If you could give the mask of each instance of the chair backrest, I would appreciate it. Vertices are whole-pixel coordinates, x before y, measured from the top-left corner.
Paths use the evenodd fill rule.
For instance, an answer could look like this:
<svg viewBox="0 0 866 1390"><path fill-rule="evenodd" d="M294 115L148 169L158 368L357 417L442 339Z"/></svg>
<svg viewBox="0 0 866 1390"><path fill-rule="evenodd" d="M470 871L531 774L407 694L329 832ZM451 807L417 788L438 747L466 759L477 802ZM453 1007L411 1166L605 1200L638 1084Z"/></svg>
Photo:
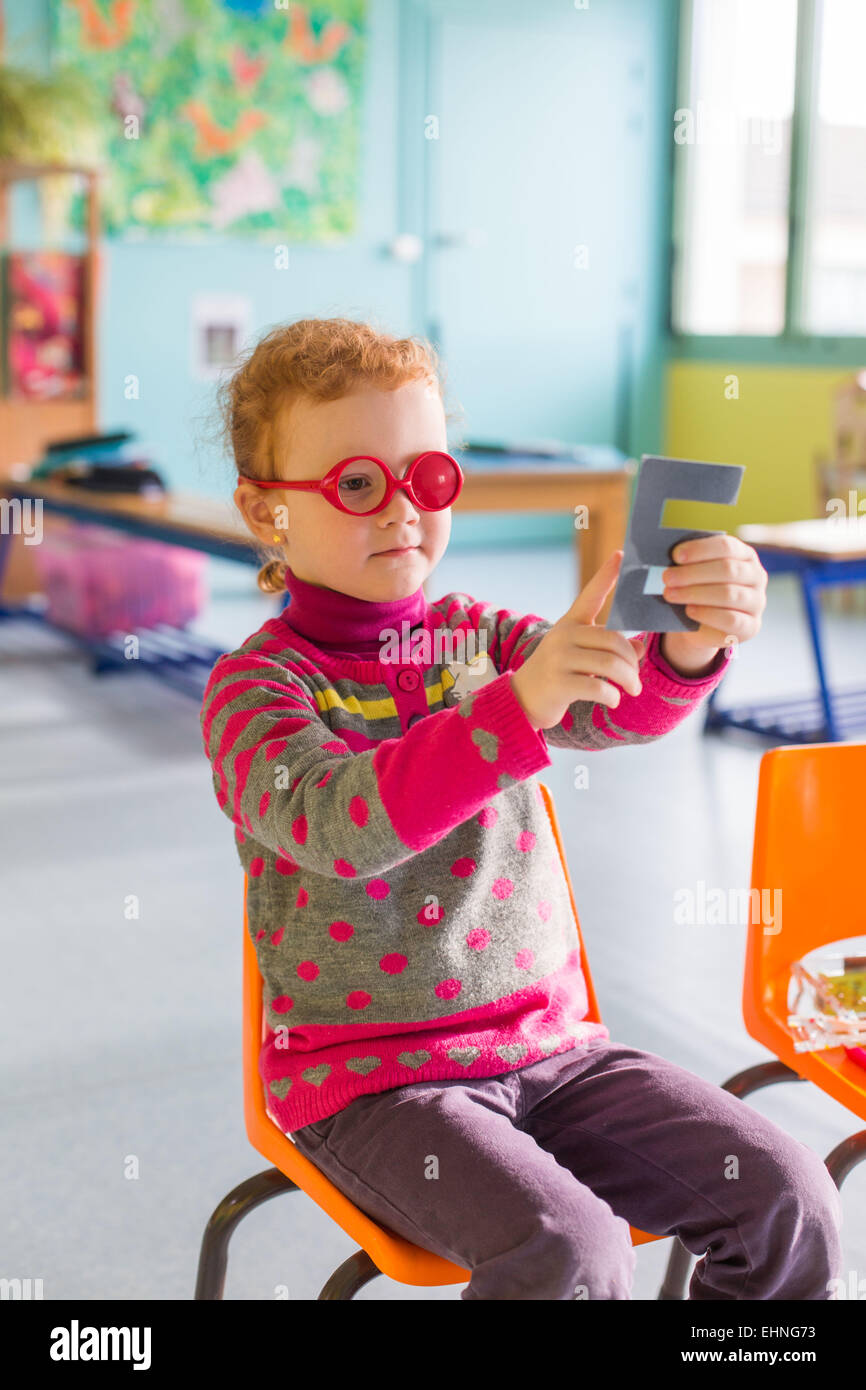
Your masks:
<svg viewBox="0 0 866 1390"><path fill-rule="evenodd" d="M801 1075L810 1078L855 1112L866 1116L866 1072L846 1057L842 1047L814 1053L796 1053L787 1023L790 964L814 948L836 940L866 934L866 898L862 856L866 840L866 744L826 743L777 747L764 754L760 765L751 880L752 896L743 987L743 1014L748 1033Z"/></svg>

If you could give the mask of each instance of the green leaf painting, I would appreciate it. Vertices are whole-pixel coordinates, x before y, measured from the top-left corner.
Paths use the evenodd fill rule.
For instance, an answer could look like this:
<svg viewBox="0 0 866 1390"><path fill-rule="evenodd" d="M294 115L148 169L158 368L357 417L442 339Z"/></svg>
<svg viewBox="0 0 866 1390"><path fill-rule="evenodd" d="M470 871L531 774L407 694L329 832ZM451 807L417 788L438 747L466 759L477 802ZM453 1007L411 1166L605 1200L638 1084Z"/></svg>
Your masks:
<svg viewBox="0 0 866 1390"><path fill-rule="evenodd" d="M84 71L97 93L102 114L106 170L102 193L103 226L110 235L205 234L304 242L336 242L355 232L358 200L360 106L365 42L366 0L290 3L286 0L53 0L53 56Z"/></svg>

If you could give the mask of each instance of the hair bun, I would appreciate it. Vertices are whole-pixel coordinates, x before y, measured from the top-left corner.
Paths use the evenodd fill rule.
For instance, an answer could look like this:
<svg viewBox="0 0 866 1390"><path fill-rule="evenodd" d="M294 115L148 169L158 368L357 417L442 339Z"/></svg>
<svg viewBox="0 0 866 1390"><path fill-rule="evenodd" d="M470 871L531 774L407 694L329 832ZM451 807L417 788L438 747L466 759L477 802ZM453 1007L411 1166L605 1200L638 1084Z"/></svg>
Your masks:
<svg viewBox="0 0 866 1390"><path fill-rule="evenodd" d="M279 560L271 560L259 572L257 576L257 585L263 593L277 593L286 589L285 577L286 571L286 563Z"/></svg>

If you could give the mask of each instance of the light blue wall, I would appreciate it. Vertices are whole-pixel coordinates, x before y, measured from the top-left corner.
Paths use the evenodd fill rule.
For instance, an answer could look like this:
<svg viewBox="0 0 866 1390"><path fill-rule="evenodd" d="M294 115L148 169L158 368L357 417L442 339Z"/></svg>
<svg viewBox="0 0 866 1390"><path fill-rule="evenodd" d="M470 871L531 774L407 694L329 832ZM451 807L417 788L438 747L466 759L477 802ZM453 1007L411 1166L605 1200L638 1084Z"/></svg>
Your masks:
<svg viewBox="0 0 866 1390"><path fill-rule="evenodd" d="M393 332L428 333L438 307L424 298L424 266L409 268L386 256L384 246L398 231L427 230L417 162L407 151L406 116L409 103L423 106L426 54L417 50L427 14L436 19L439 0L369 0L368 68L365 94L360 234L344 247L323 249L292 245L289 270L275 271L272 246L225 240L181 244L112 240L104 242L104 290L99 331L98 413L102 429L133 428L173 488L227 496L232 468L203 439L203 427L214 422L213 386L196 380L191 372L190 299L198 292L241 292L252 299L256 336L269 325L306 314L369 317ZM612 44L640 58L642 73L638 95L647 129L647 155L626 210L606 192L604 171L585 197L597 210L610 201L610 237L623 251L623 275L635 283L629 342L624 344L620 367L599 393L597 382L582 404L586 441L618 442L631 453L651 452L662 446L663 355L673 77L676 0L604 0L606 54ZM451 544L569 537L569 517L520 518L455 516ZM42 65L49 50L49 0L6 0L8 48ZM495 387L476 386L479 410L476 432L489 438ZM522 418L512 402L508 418L510 435L538 435L537 421ZM486 0L464 0L467 9L476 4L495 26L499 6ZM140 380L140 399L124 399L124 379L132 373ZM563 417L542 433L574 438ZM604 303L597 306L598 332L611 333ZM515 92L519 92L520 51L514 51ZM549 9L569 0L534 0ZM617 438L610 438L610 420L617 419ZM514 323L515 343L521 340L521 324ZM592 336L594 323L583 323L583 332ZM592 139L590 129L574 135ZM461 381L452 384L461 400Z"/></svg>

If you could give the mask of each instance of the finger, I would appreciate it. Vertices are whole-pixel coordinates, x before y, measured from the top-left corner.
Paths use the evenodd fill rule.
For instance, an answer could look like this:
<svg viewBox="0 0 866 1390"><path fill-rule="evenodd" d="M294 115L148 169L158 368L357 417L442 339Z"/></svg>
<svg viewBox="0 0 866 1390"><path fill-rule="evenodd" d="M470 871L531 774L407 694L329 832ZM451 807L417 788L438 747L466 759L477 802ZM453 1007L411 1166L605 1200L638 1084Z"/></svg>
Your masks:
<svg viewBox="0 0 866 1390"><path fill-rule="evenodd" d="M704 643L707 647L714 646L719 648L733 646L741 640L729 630L723 631L716 627L701 623L698 629L694 630L690 635Z"/></svg>
<svg viewBox="0 0 866 1390"><path fill-rule="evenodd" d="M630 647L628 660L613 652L601 649L595 650L582 649L575 653L574 664L571 668L573 674L592 676L616 684L636 696L641 692L642 684L634 652Z"/></svg>
<svg viewBox="0 0 866 1390"><path fill-rule="evenodd" d="M672 561L678 565L687 562L703 563L709 560L731 557L741 559L756 555L754 549L739 538L723 532L710 537L687 539L677 545L672 554Z"/></svg>
<svg viewBox="0 0 866 1390"><path fill-rule="evenodd" d="M721 559L698 562L680 563L663 569L661 577L666 586L679 586L683 584L717 582L736 583L754 586L763 579L764 572L755 559L734 559L730 556Z"/></svg>
<svg viewBox="0 0 866 1390"><path fill-rule="evenodd" d="M684 610L688 616L701 624L700 632L727 635L736 635L740 641L754 634L755 624L749 621L750 615L729 610L691 605ZM697 636L697 631L693 635Z"/></svg>
<svg viewBox="0 0 866 1390"><path fill-rule="evenodd" d="M575 648L591 648L616 654L635 669L640 655L632 643L638 639L627 639L621 631L588 624L583 624L575 628L571 641Z"/></svg>
<svg viewBox="0 0 866 1390"><path fill-rule="evenodd" d="M586 673L576 672L575 689L578 693L573 698L591 703L602 703L612 708L616 708L621 701L622 691L615 685L601 678L594 677Z"/></svg>
<svg viewBox="0 0 866 1390"><path fill-rule="evenodd" d="M763 599L763 593L748 586L724 584L694 584L690 585L666 585L662 595L668 602L679 604L694 602L711 607L720 607L746 613L756 613Z"/></svg>
<svg viewBox="0 0 866 1390"><path fill-rule="evenodd" d="M616 550L606 560L577 597L568 612L568 616L583 624L592 624L603 606L606 599L616 584L624 551Z"/></svg>

